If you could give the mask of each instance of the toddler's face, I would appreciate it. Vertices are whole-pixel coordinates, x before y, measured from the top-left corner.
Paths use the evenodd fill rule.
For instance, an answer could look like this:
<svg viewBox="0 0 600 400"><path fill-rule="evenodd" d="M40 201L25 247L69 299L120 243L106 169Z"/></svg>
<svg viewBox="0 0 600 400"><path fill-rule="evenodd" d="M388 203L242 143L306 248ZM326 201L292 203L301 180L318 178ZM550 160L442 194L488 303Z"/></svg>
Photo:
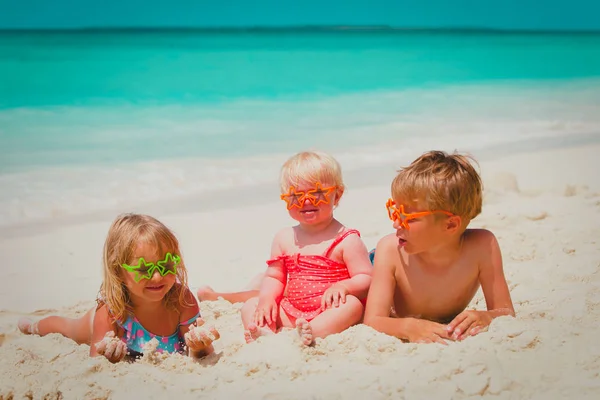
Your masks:
<svg viewBox="0 0 600 400"><path fill-rule="evenodd" d="M332 183L318 183L320 182L310 183L306 182L301 184L296 188L290 186L287 193L282 194L282 199L285 200L290 216L301 224L310 225L315 225L333 219L333 211L334 207L337 202L337 189Z"/></svg>

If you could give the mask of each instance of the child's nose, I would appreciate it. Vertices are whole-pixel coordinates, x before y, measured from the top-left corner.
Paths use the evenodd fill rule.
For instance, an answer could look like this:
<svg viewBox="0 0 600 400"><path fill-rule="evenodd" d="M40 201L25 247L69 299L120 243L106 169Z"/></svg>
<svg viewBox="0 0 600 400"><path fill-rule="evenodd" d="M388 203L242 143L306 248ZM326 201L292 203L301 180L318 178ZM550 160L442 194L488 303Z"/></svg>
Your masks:
<svg viewBox="0 0 600 400"><path fill-rule="evenodd" d="M154 281L160 281L161 277L161 275L159 271L157 270L155 270L152 275L151 280Z"/></svg>
<svg viewBox="0 0 600 400"><path fill-rule="evenodd" d="M404 229L405 229L405 227L403 223L400 220L396 219L394 220L393 221L393 228L397 230Z"/></svg>

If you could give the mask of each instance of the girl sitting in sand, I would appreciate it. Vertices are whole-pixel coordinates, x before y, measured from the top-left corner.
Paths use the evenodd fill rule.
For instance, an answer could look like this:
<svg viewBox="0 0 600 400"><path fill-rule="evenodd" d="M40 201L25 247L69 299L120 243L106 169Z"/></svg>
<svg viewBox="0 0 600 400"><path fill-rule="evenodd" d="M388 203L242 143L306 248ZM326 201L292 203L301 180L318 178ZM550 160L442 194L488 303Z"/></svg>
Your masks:
<svg viewBox="0 0 600 400"><path fill-rule="evenodd" d="M281 199L285 201L290 216L300 224L280 230L272 241L271 258L267 263L268 267L261 284L258 296L247 301L241 311L246 341L251 342L264 333L276 333L282 328L297 328L303 344L311 345L316 337L322 338L334 333L338 333L359 322L363 314L363 305L360 299L366 297L371 280L371 265L366 248L357 230L347 228L333 217L333 210L338 204L344 192L344 187L340 165L334 158L326 154L315 152L302 152L289 159L282 167L280 181L282 193Z"/></svg>
<svg viewBox="0 0 600 400"><path fill-rule="evenodd" d="M51 315L35 323L28 319L20 319L18 326L22 333L44 336L51 333L59 333L81 344L90 344L90 356L102 355L115 364L127 356L135 357L154 347L157 352L184 353L186 346L188 356L199 358L213 352L212 342L221 336L214 328L201 328L203 321L200 317L199 306L187 286L187 273L175 235L162 223L150 216L134 214L125 214L118 217L111 225L104 245L103 260L103 279L96 306L80 318L74 319Z"/></svg>

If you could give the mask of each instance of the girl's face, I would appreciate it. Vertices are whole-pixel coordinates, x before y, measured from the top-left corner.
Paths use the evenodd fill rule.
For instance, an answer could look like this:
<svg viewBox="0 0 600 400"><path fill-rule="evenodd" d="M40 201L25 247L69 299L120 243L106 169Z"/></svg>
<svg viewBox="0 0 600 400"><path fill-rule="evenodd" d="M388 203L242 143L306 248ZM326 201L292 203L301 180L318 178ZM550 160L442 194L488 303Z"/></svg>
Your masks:
<svg viewBox="0 0 600 400"><path fill-rule="evenodd" d="M134 304L139 304L139 302L161 302L166 295L176 282L176 275L172 273L168 273L163 276L156 268L152 273L149 279L145 278L139 279L139 273L135 272L131 272L123 268L121 272L124 282L127 287ZM135 249L133 258L130 262L135 266L140 264L140 258L142 258L148 263L157 263L165 260L165 254L159 254L155 247L146 243L138 243ZM141 264L140 268L145 268Z"/></svg>
<svg viewBox="0 0 600 400"><path fill-rule="evenodd" d="M295 190L295 192L305 194L294 197L290 202L289 198L286 200L288 205L288 210L290 217L297 221L302 225L306 225L313 226L329 222L333 219L333 211L338 201L338 190L332 184L326 183L319 185L312 183L301 183ZM296 204L290 208L289 204Z"/></svg>

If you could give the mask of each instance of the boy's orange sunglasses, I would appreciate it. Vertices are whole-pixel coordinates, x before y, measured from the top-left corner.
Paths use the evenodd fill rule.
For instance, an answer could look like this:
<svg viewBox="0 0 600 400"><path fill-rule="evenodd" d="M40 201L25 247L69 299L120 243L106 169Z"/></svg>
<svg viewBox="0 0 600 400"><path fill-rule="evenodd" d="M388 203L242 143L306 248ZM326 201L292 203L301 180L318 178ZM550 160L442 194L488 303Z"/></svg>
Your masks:
<svg viewBox="0 0 600 400"><path fill-rule="evenodd" d="M302 208L307 198L315 207L322 203L325 204L329 204L331 195L338 187L334 186L322 188L320 182L317 182L314 189L309 190L305 192L303 191L296 191L295 187L291 186L287 193L281 194L280 198L286 202L288 211L294 207Z"/></svg>
<svg viewBox="0 0 600 400"><path fill-rule="evenodd" d="M450 212L442 210L425 211L421 212L411 213L405 213L404 209L404 205L397 206L393 199L389 198L386 204L386 207L390 220L394 221L398 221L401 227L407 230L411 229L410 228L408 223L410 220L429 215L436 213L443 213L449 216L453 216L454 214Z"/></svg>

